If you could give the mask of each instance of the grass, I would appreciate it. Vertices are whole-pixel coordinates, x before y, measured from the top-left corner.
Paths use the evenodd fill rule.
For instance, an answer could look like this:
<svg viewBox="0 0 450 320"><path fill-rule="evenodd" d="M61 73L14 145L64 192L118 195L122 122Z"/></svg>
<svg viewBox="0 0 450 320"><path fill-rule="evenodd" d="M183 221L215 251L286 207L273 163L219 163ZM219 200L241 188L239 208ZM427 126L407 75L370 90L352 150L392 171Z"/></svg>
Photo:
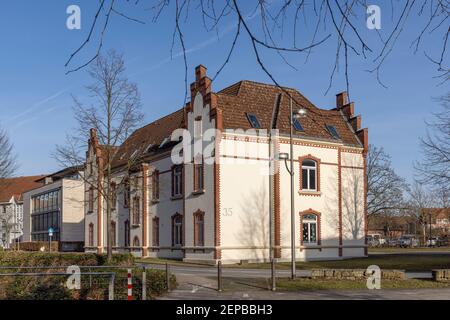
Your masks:
<svg viewBox="0 0 450 320"><path fill-rule="evenodd" d="M415 254L412 253L407 255L398 254L380 255L370 255L366 258L360 258L341 260L323 261L296 262L297 269L303 270L314 269L321 269L325 268L334 269L346 268L355 269L365 269L370 265L377 265L382 269L399 269L407 271L429 271L433 269L446 269L450 268L450 254L430 254L424 255L419 253ZM224 265L225 267L232 268L263 269L267 269L270 268L270 264L266 263L251 263L245 264ZM286 262L277 263L277 269L289 269L291 264Z"/></svg>
<svg viewBox="0 0 450 320"><path fill-rule="evenodd" d="M288 278L278 278L276 285L278 291L323 290L346 290L367 289L366 282L365 280L338 280L299 278L292 280ZM381 280L381 289L405 289L444 288L450 288L450 283L438 282L434 282L430 280L420 279L410 279L406 280ZM268 279L236 279L228 278L224 280L223 287L225 291L230 291L247 290L251 289L256 290L267 290L269 287L269 283Z"/></svg>
<svg viewBox="0 0 450 320"><path fill-rule="evenodd" d="M365 269L370 265L377 265L383 269L398 269L408 271L429 271L433 269L446 269L450 268L450 254L430 253L424 254L412 252L406 255L393 253L388 255L381 255L373 254L366 258L358 258L342 260L297 262L296 267L300 270L321 269L325 268L334 269L346 268L359 269ZM179 260L151 258L145 258L143 259L136 259L137 264L138 263L166 264L182 266L197 266L195 267L206 266L201 264L187 263ZM243 264L222 265L226 268L259 269L270 269L270 263L249 263ZM281 262L277 264L277 269L290 269L290 262Z"/></svg>
<svg viewBox="0 0 450 320"><path fill-rule="evenodd" d="M164 265L167 263L171 265L186 266L196 266L194 267L209 266L210 268L210 265L197 263L185 262L184 262L180 260L173 259L153 258L135 258L135 262L138 263L146 263L151 264Z"/></svg>

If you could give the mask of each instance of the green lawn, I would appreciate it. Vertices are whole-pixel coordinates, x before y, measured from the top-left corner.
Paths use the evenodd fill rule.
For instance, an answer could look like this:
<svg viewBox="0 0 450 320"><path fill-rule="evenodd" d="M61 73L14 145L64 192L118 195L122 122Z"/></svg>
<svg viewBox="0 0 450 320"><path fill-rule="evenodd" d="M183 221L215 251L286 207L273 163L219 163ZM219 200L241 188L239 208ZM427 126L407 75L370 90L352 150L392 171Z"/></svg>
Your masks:
<svg viewBox="0 0 450 320"><path fill-rule="evenodd" d="M337 269L342 268L365 269L370 265L377 265L383 269L399 269L409 271L429 271L433 269L446 269L450 268L450 254L429 253L425 254L415 253L411 253L407 255L397 254L393 253L388 255L379 255L375 254L371 255L367 258L359 258L342 260L322 261L296 262L297 269L302 270L306 270L319 268L326 268ZM179 260L150 258L136 259L137 263L165 264L189 266L207 266L200 264L186 263ZM266 263L249 263L243 264L222 265L226 268L264 269L270 268L270 264ZM277 269L290 269L290 262L281 262L277 264Z"/></svg>
<svg viewBox="0 0 450 320"><path fill-rule="evenodd" d="M404 255L399 254L379 255L371 255L367 258L360 258L341 260L323 261L296 262L297 269L303 269L303 270L319 268L326 268L337 269L342 268L361 269L365 269L370 265L377 265L383 269L399 269L409 271L429 271L433 269L445 269L450 268L450 254L422 254L421 253ZM248 264L243 264L225 265L225 267L234 268L247 268L251 269L256 268L270 268L270 264L266 263L250 263ZM277 263L277 269L289 269L291 264L286 262Z"/></svg>
<svg viewBox="0 0 450 320"><path fill-rule="evenodd" d="M276 284L277 290L282 291L316 290L337 290L360 289L367 289L366 282L365 280L335 280L302 278L298 278L294 280L290 280L289 278L278 278ZM430 280L409 279L407 280L381 280L381 289L397 289L416 288L420 289L425 288L450 288L450 283L438 282L434 282ZM270 285L268 279L235 279L225 278L223 284L224 291L251 290L266 290L270 288Z"/></svg>

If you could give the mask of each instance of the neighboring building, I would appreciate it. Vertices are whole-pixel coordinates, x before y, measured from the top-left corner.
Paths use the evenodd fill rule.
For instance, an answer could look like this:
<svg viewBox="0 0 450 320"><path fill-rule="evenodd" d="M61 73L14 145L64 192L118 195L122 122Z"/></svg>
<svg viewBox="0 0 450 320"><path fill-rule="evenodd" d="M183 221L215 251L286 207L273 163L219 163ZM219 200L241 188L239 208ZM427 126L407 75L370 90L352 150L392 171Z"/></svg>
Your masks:
<svg viewBox="0 0 450 320"><path fill-rule="evenodd" d="M414 216L402 215L404 216L386 216L379 214L369 216L368 220L369 224L368 230L368 234L373 235L379 235L389 239L395 239L407 234L410 235L417 235L418 232L420 232L420 226L417 220Z"/></svg>
<svg viewBox="0 0 450 320"><path fill-rule="evenodd" d="M431 217L431 228L433 236L450 237L450 208L423 208L422 211L422 218L426 227L425 233L429 234L430 222Z"/></svg>
<svg viewBox="0 0 450 320"><path fill-rule="evenodd" d="M337 106L330 110L319 109L296 90L248 81L241 81L216 93L211 92L211 81L206 75L206 68L199 66L195 70L196 80L191 86L191 102L184 107L134 132L114 153L112 188L115 192L112 201L112 222L113 248L117 251L130 251L137 255L212 262L262 261L269 259L269 213L268 136L266 130L270 125L273 107L278 95L282 94L278 123L279 137L276 152L289 152L289 93L298 104L307 109L308 115L294 123L294 147L296 255L298 260L361 257L367 255L366 182L365 174L368 143L368 130L361 128L361 117L354 114L354 104L347 101L347 93L337 94ZM106 202L96 186L105 186L105 148L99 144L95 129L91 131L86 162L86 175L85 242L87 251L105 252L107 240L106 225ZM273 177L274 231L275 257L282 261L291 258L290 176L281 160L278 164L279 170ZM180 139L172 132L180 128L187 129L190 135ZM189 146L191 140L204 151L203 155L194 154ZM189 159L182 164L174 163L172 155Z"/></svg>
<svg viewBox="0 0 450 320"><path fill-rule="evenodd" d="M84 168L74 167L65 169L42 178L43 185L28 191L24 193L24 234L23 236L24 242L49 241L48 231L50 227L54 229L52 240L59 242L59 250L64 251L78 251L83 249L84 233L84 183L81 175Z"/></svg>
<svg viewBox="0 0 450 320"><path fill-rule="evenodd" d="M0 179L0 247L9 248L15 243L21 241L23 232L23 194L26 190L40 186L43 183L36 181L44 176L29 176L25 177L21 177Z"/></svg>

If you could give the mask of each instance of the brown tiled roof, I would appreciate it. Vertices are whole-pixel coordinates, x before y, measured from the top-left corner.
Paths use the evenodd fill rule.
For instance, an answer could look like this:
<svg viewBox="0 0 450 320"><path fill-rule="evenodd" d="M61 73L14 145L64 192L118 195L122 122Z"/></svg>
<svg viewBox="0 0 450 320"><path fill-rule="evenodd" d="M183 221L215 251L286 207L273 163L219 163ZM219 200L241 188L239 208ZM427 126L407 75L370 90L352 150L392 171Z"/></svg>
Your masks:
<svg viewBox="0 0 450 320"><path fill-rule="evenodd" d="M183 123L184 112L183 108L176 111L153 122L137 130L120 146L115 155L113 166L117 166L122 164L132 157L140 157L145 156L150 145L152 145L157 148L163 141L163 140L171 135L174 130L181 127Z"/></svg>
<svg viewBox="0 0 450 320"><path fill-rule="evenodd" d="M289 133L289 99L287 93L276 86L249 81L241 81L222 90L217 93L217 107L222 109L223 129L251 129L246 113L253 113L258 117L263 129L269 129L274 104L277 94L283 94L278 121L278 129L283 133ZM135 131L116 151L113 162L113 168L126 164L130 158L140 158L163 151L157 148L165 138L169 138L174 130L183 126L184 109L182 108L147 125ZM319 109L295 89L284 88L293 98L295 109L295 101L308 110L308 116L300 120L305 132L295 132L295 134L316 139L336 141L328 131L325 125L334 125L344 143L361 147L362 145L340 111L335 109L329 110ZM147 151L152 144L153 149L150 153Z"/></svg>
<svg viewBox="0 0 450 320"><path fill-rule="evenodd" d="M38 176L31 176L12 178L0 179L0 202L9 202L12 197L14 197L16 201L22 201L22 197L23 193L29 190L42 186L43 182L38 182L36 181L45 177L45 175L40 175Z"/></svg>
<svg viewBox="0 0 450 320"><path fill-rule="evenodd" d="M272 112L277 94L282 93L283 97L281 103L277 126L281 133L289 133L289 105L290 103L288 95L276 86L249 81L241 81L218 92L218 107L222 110L223 124L223 128L237 129L238 128L247 129L252 128L246 117L246 113L254 113L258 118L264 130L270 127ZM319 109L295 89L288 88L284 88L293 98L293 108L296 108L295 101L308 111L307 117L300 119L301 124L304 128L304 132L293 132L299 135L327 140L335 140L326 128L326 124L335 126L343 142L347 144L361 146L361 144L352 130L340 112L334 109L330 110Z"/></svg>

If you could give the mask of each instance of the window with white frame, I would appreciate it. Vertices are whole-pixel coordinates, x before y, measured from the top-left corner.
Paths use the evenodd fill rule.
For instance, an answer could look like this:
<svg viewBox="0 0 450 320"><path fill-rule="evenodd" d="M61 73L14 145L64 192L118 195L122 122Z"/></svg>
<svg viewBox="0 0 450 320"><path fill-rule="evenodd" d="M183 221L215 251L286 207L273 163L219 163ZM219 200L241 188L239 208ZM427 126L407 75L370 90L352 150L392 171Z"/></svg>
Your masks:
<svg viewBox="0 0 450 320"><path fill-rule="evenodd" d="M302 161L302 190L311 191L316 191L317 189L317 162L313 160L307 159L306 159Z"/></svg>
<svg viewBox="0 0 450 320"><path fill-rule="evenodd" d="M181 215L177 215L173 217L172 224L173 222L172 229L172 244L175 246L181 246L183 243L183 219Z"/></svg>
<svg viewBox="0 0 450 320"><path fill-rule="evenodd" d="M183 186L182 179L182 173L183 167L180 165L173 167L172 172L172 196L179 196L183 194L183 189L182 191Z"/></svg>
<svg viewBox="0 0 450 320"><path fill-rule="evenodd" d="M317 243L317 215L313 214L306 214L302 216L302 237L303 243Z"/></svg>

